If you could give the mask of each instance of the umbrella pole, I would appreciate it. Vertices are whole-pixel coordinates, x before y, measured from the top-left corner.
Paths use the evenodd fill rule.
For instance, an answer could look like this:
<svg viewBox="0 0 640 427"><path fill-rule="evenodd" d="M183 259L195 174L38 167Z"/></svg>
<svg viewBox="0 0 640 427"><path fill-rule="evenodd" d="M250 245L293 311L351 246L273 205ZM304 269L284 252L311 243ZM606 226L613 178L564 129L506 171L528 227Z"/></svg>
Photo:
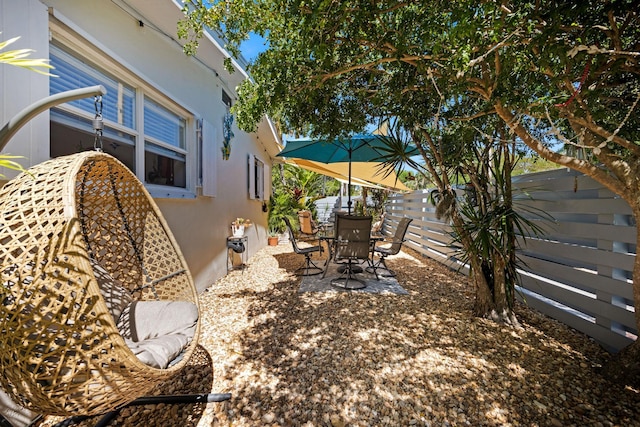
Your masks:
<svg viewBox="0 0 640 427"><path fill-rule="evenodd" d="M352 148L350 147L349 146L348 155L349 160L348 167L348 215L351 215L351 208L352 204L351 197L351 170L352 152Z"/></svg>

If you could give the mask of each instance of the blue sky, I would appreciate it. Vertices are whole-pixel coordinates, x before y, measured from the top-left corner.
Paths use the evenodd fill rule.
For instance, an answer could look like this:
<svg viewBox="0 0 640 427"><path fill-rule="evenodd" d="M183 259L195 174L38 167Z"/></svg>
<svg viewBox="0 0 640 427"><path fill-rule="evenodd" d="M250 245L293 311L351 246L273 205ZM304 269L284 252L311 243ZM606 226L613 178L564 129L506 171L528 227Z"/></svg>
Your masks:
<svg viewBox="0 0 640 427"><path fill-rule="evenodd" d="M259 53L266 50L266 39L254 34L252 34L248 40L244 42L240 45L240 50L242 54L247 61L253 62Z"/></svg>

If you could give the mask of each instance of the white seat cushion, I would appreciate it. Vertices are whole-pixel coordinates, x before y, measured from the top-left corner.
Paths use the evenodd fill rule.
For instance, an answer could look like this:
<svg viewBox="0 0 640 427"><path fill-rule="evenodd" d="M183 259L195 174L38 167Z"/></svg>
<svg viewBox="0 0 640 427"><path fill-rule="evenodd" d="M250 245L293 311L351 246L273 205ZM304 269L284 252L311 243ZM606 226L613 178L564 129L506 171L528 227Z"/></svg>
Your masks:
<svg viewBox="0 0 640 427"><path fill-rule="evenodd" d="M191 302L181 301L134 301L124 309L118 323L118 329L129 347L143 363L159 368L166 368L173 359L177 357L193 338L198 318L197 306Z"/></svg>

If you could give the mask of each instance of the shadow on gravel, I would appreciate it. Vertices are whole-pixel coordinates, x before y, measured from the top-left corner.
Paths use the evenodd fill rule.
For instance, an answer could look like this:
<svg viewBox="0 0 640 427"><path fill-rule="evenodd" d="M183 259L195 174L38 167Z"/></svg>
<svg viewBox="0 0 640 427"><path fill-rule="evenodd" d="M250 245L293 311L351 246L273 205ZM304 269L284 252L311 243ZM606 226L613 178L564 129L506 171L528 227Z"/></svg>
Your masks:
<svg viewBox="0 0 640 427"><path fill-rule="evenodd" d="M472 316L473 290L466 278L433 262L406 255L389 262L409 295L321 292L299 293L300 279L274 283L269 291L252 293L248 317L254 324L239 336L243 354L224 374L226 380L235 382L234 399L225 409L216 408L219 424L248 426L273 424L297 426L440 425L504 426L509 425L640 425L636 406L640 399L626 390L614 387L594 372L604 353L592 343L563 326L523 306L517 308L525 328L517 330ZM305 260L294 253L275 254L280 267L292 273Z"/></svg>
<svg viewBox="0 0 640 427"><path fill-rule="evenodd" d="M126 407L121 410L119 415L103 426L142 427L163 427L178 426L183 427L196 426L206 408L207 404L201 403L194 404L160 404ZM213 382L213 365L210 355L202 346L198 345L195 350L189 362L182 371L152 389L146 396L192 394L201 394L210 393ZM101 420L102 416L95 416L73 425L81 427L94 426ZM47 420L49 424L56 420L52 417ZM222 405L219 403L209 403L208 405ZM43 424L39 423L36 427Z"/></svg>

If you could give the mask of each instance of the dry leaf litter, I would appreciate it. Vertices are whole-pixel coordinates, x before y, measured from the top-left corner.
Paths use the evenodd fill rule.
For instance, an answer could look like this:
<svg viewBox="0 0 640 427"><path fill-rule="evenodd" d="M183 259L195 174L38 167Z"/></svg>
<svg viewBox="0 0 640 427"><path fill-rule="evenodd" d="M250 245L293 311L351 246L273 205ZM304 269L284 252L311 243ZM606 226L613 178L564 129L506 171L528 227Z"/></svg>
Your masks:
<svg viewBox="0 0 640 427"><path fill-rule="evenodd" d="M409 295L389 295L341 292L298 293L301 279L293 273L305 259L291 252L291 246L283 244L264 248L250 258L247 269L232 271L201 294L201 333L196 353L182 373L152 390L151 394L230 392L233 398L223 403L159 405L124 408L110 426L334 426L640 426L640 393L635 389L608 382L597 371L610 356L589 338L520 304L516 310L523 329L516 329L472 316L473 290L467 278L408 249L387 260ZM48 417L38 425L49 426L62 419L58 417ZM94 425L99 418L92 418L79 425Z"/></svg>

